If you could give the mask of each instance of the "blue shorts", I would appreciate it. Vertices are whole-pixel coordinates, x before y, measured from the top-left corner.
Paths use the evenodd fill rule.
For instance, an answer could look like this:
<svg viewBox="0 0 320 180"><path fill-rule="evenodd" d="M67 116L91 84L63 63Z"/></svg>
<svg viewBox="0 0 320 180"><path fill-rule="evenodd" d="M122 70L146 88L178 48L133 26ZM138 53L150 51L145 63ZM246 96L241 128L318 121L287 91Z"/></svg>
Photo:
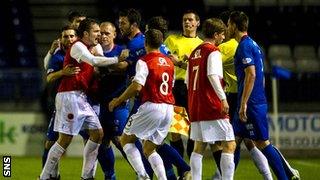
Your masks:
<svg viewBox="0 0 320 180"><path fill-rule="evenodd" d="M122 135L123 130L127 122L129 114L129 102L127 102L115 108L113 112L109 112L109 111L106 107L102 107L100 113L100 122L103 128L104 134L104 139L107 140L111 140L113 137Z"/></svg>
<svg viewBox="0 0 320 180"><path fill-rule="evenodd" d="M267 116L267 104L259 104L255 105L248 105L247 108L247 117L248 119L246 123L241 122L239 118L238 109L237 112L232 123L234 130L235 136L252 139L253 140L262 140L264 141L269 139L269 130Z"/></svg>
<svg viewBox="0 0 320 180"><path fill-rule="evenodd" d="M55 114L55 110L54 110L51 116L50 121L48 127L47 134L46 132L47 140L50 141L56 141L58 139L59 135L59 133L54 131L53 130L54 126Z"/></svg>

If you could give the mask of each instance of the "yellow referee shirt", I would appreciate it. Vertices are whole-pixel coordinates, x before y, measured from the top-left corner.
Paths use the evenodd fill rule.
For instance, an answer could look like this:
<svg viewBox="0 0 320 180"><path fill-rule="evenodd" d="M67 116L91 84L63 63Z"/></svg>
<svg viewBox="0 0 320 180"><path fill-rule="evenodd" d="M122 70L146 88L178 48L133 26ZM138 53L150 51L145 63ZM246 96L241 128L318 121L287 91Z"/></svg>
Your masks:
<svg viewBox="0 0 320 180"><path fill-rule="evenodd" d="M224 81L225 81L227 85L226 86L225 92L230 93L237 93L237 79L235 73L234 61L234 57L238 44L238 42L234 39L230 39L230 40L223 43L218 46L220 51L222 55L223 67L223 71Z"/></svg>
<svg viewBox="0 0 320 180"><path fill-rule="evenodd" d="M173 34L168 36L164 43L170 51L173 54L177 55L180 62L181 61L186 61L185 56L189 57L192 51L199 45L203 42L198 36L194 38L192 38L186 37L182 35ZM187 70L175 66L175 79L178 80L183 80L185 79L186 71Z"/></svg>

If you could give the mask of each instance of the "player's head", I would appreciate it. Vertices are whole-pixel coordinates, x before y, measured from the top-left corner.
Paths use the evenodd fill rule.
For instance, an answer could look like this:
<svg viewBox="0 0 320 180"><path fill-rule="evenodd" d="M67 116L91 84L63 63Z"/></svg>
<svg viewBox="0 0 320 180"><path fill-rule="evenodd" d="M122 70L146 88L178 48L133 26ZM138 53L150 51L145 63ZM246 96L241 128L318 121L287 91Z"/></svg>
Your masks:
<svg viewBox="0 0 320 180"><path fill-rule="evenodd" d="M168 24L166 20L161 16L155 16L151 18L150 18L148 22L147 23L146 27L146 31L149 29L157 29L161 31L164 36L168 30Z"/></svg>
<svg viewBox="0 0 320 180"><path fill-rule="evenodd" d="M79 26L78 29L78 35L81 40L89 46L94 46L98 44L101 33L100 35L100 28L96 20L89 18L87 18L82 21L81 21Z"/></svg>
<svg viewBox="0 0 320 180"><path fill-rule="evenodd" d="M85 19L86 17L87 16L83 13L76 11L70 11L68 15L68 20L71 25L72 26L76 29L77 29L81 21Z"/></svg>
<svg viewBox="0 0 320 180"><path fill-rule="evenodd" d="M197 12L193 10L188 10L183 13L182 21L183 31L184 35L187 35L191 33L195 33L200 25L200 18Z"/></svg>
<svg viewBox="0 0 320 180"><path fill-rule="evenodd" d="M249 19L247 15L243 12L239 11L232 11L229 17L228 24L228 30L230 34L231 37L235 37L236 33L239 32L247 32L249 23Z"/></svg>
<svg viewBox="0 0 320 180"><path fill-rule="evenodd" d="M211 18L207 19L203 22L202 29L204 37L210 39L214 40L215 44L218 45L224 40L225 36L224 34L226 30L226 26L221 19L215 18Z"/></svg>
<svg viewBox="0 0 320 180"><path fill-rule="evenodd" d="M100 42L103 47L105 46L109 47L113 45L114 44L114 40L116 37L116 28L113 23L109 22L102 22L100 25L100 34L101 32Z"/></svg>
<svg viewBox="0 0 320 180"><path fill-rule="evenodd" d="M120 31L123 36L128 37L134 30L139 29L139 28L141 21L141 14L135 9L134 9L130 8L132 9L128 9L121 11L120 10L119 17L119 27Z"/></svg>
<svg viewBox="0 0 320 180"><path fill-rule="evenodd" d="M71 45L77 38L76 34L76 30L70 25L67 25L63 27L61 31L61 35L60 40L61 45L64 50L68 49Z"/></svg>
<svg viewBox="0 0 320 180"><path fill-rule="evenodd" d="M145 46L148 52L148 49L158 49L161 45L163 42L163 35L160 30L154 29L149 29L149 30L145 32Z"/></svg>

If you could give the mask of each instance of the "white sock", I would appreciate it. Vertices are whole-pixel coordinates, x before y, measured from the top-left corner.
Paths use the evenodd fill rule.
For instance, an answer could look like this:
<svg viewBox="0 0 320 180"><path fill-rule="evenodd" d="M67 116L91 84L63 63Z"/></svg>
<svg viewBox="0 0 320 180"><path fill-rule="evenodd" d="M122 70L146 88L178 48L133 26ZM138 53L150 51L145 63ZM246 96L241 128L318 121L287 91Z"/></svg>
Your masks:
<svg viewBox="0 0 320 180"><path fill-rule="evenodd" d="M234 161L234 154L228 153L222 153L221 156L220 165L221 171L221 175L223 180L233 180L235 166Z"/></svg>
<svg viewBox="0 0 320 180"><path fill-rule="evenodd" d="M94 142L89 139L86 144L83 151L83 160L82 175L81 175L84 179L88 178L92 178L93 176L93 170L97 157L98 151L100 144Z"/></svg>
<svg viewBox="0 0 320 180"><path fill-rule="evenodd" d="M203 155L193 152L192 153L190 159L190 164L191 170L192 180L201 180L202 178L202 161Z"/></svg>
<svg viewBox="0 0 320 180"><path fill-rule="evenodd" d="M271 180L273 179L272 176L268 163L268 161L262 152L256 147L255 147L250 150L250 154L253 160L255 165L259 171L262 175L264 179L265 180Z"/></svg>
<svg viewBox="0 0 320 180"><path fill-rule="evenodd" d="M153 170L156 175L157 179L161 180L165 180L167 179L166 176L166 172L164 166L163 161L160 156L155 150L148 158L148 160Z"/></svg>
<svg viewBox="0 0 320 180"><path fill-rule="evenodd" d="M54 167L51 173L51 177L56 178L58 177L59 173L59 164L57 161L57 163Z"/></svg>
<svg viewBox="0 0 320 180"><path fill-rule="evenodd" d="M123 148L123 149L127 156L127 158L130 163L138 175L139 176L148 176L144 167L140 153L136 146L132 143L127 143Z"/></svg>
<svg viewBox="0 0 320 180"><path fill-rule="evenodd" d="M65 151L66 150L62 147L56 142L55 142L53 146L49 149L47 160L44 166L40 176L40 179L48 179L50 178L50 174L54 171L54 168L57 164L59 160Z"/></svg>
<svg viewBox="0 0 320 180"><path fill-rule="evenodd" d="M95 176L96 172L98 163L98 159L96 159L94 166L92 170L93 179Z"/></svg>

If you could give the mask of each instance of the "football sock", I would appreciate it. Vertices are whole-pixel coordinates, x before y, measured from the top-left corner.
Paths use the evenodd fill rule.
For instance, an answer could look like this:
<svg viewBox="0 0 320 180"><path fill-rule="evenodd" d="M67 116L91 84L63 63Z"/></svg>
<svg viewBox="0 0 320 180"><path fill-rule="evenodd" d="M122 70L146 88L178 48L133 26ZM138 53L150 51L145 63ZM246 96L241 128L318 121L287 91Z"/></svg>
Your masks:
<svg viewBox="0 0 320 180"><path fill-rule="evenodd" d="M279 155L276 150L275 150L271 144L270 144L263 149L261 151L265 156L267 158L268 162L272 169L278 179L284 180L288 179L286 175L285 171L282 164L281 159Z"/></svg>
<svg viewBox="0 0 320 180"><path fill-rule="evenodd" d="M222 153L221 156L220 166L221 168L221 176L223 180L233 180L235 167L234 160L234 154L228 153Z"/></svg>
<svg viewBox="0 0 320 180"><path fill-rule="evenodd" d="M291 169L292 169L292 168L288 162L286 160L280 151L274 146L273 147L280 157L282 162L282 164L285 170L287 176L290 177L294 176L294 175Z"/></svg>
<svg viewBox="0 0 320 180"><path fill-rule="evenodd" d="M179 141L170 141L170 145L179 153L182 158L184 158L184 147L182 139L177 140ZM183 174L183 170L178 167L177 166L177 170L179 175L182 174Z"/></svg>
<svg viewBox="0 0 320 180"><path fill-rule="evenodd" d="M234 153L234 157L235 171L237 167L237 166L239 163L240 159L240 155L241 149L240 144L239 146L237 145Z"/></svg>
<svg viewBox="0 0 320 180"><path fill-rule="evenodd" d="M111 178L111 176L115 173L114 168L115 160L114 153L111 146L107 147L107 145L103 144L104 145L100 145L98 153L98 159L102 170L103 170L105 177L105 179Z"/></svg>
<svg viewBox="0 0 320 180"><path fill-rule="evenodd" d="M81 177L85 179L88 178L93 178L93 169L97 158L98 152L98 151L100 144L94 142L89 139L88 139L85 145L83 152L83 162L82 173Z"/></svg>
<svg viewBox="0 0 320 180"><path fill-rule="evenodd" d="M150 163L153 170L156 175L157 179L162 180L166 180L167 178L166 179L166 174L162 159L161 158L159 154L156 151L152 153L148 158L149 163Z"/></svg>
<svg viewBox="0 0 320 180"><path fill-rule="evenodd" d="M186 149L187 153L187 154L190 160L191 154L193 152L194 146L194 141L190 139L188 139L187 144L187 151Z"/></svg>
<svg viewBox="0 0 320 180"><path fill-rule="evenodd" d="M273 179L272 176L268 163L268 161L261 151L256 147L253 147L249 152L252 158L255 165L264 178L264 180L271 180Z"/></svg>
<svg viewBox="0 0 320 180"><path fill-rule="evenodd" d="M202 161L203 155L193 152L192 153L190 158L190 162L191 170L192 180L201 180L202 178Z"/></svg>
<svg viewBox="0 0 320 180"><path fill-rule="evenodd" d="M152 178L153 176L153 171L151 166L148 160L145 156L143 152L143 150L141 142L138 140L136 140L135 145L138 150L139 150L145 170L147 172L148 176Z"/></svg>
<svg viewBox="0 0 320 180"><path fill-rule="evenodd" d="M131 143L127 143L123 148L123 149L127 156L128 160L138 175L139 176L146 176L147 174L142 161L140 152L139 151L135 145L136 144Z"/></svg>
<svg viewBox="0 0 320 180"><path fill-rule="evenodd" d="M216 151L212 153L217 167L219 169L217 170L221 172L220 164L221 158L222 150L217 150L219 151Z"/></svg>
<svg viewBox="0 0 320 180"><path fill-rule="evenodd" d="M174 165L181 170L181 174L177 174L181 177L183 176L186 171L190 171L190 167L184 160L178 152L171 146L165 143L164 142L157 150L157 151L163 160L165 166L166 168L166 164L172 164Z"/></svg>
<svg viewBox="0 0 320 180"><path fill-rule="evenodd" d="M49 179L50 177L50 175L54 168L57 164L59 160L65 151L66 150L62 147L56 142L55 143L50 149L48 155L47 160L44 166L40 176L40 179Z"/></svg>

